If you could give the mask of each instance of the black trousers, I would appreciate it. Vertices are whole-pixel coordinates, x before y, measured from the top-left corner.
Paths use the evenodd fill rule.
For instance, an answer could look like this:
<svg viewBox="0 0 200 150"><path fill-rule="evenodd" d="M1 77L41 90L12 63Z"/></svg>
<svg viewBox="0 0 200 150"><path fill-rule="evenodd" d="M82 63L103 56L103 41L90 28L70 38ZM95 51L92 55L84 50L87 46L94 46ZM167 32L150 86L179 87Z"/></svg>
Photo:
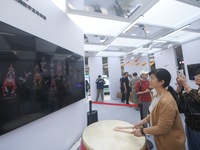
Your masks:
<svg viewBox="0 0 200 150"><path fill-rule="evenodd" d="M125 95L125 93L123 89L121 89L121 95L122 93L121 98L121 102L124 102L126 98Z"/></svg>
<svg viewBox="0 0 200 150"><path fill-rule="evenodd" d="M129 104L130 91L131 90L128 90L125 95L126 104Z"/></svg>

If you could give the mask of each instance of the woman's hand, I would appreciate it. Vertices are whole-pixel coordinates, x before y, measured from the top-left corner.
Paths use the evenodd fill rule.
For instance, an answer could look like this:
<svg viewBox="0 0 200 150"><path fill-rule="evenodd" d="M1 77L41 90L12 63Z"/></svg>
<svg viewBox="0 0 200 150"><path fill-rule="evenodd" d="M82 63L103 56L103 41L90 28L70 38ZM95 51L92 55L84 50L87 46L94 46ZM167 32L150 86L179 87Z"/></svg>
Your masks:
<svg viewBox="0 0 200 150"><path fill-rule="evenodd" d="M176 79L178 85L181 89L183 87L182 80L182 79L179 75Z"/></svg>
<svg viewBox="0 0 200 150"><path fill-rule="evenodd" d="M179 76L176 78L177 84L178 85L176 91L177 93L181 92L181 91L183 87L182 81L180 76Z"/></svg>
<svg viewBox="0 0 200 150"><path fill-rule="evenodd" d="M130 133L133 134L135 136L139 137L143 136L140 129L135 129Z"/></svg>
<svg viewBox="0 0 200 150"><path fill-rule="evenodd" d="M178 83L182 84L182 85L185 89L185 90L188 94L191 90L190 86L188 85L187 80L185 76L181 76L177 77L177 83ZM179 85L180 84L178 84L178 85Z"/></svg>
<svg viewBox="0 0 200 150"><path fill-rule="evenodd" d="M140 121L135 124L134 125L134 129L138 129L143 128L143 125L148 123L147 122L147 121L143 119L143 120Z"/></svg>

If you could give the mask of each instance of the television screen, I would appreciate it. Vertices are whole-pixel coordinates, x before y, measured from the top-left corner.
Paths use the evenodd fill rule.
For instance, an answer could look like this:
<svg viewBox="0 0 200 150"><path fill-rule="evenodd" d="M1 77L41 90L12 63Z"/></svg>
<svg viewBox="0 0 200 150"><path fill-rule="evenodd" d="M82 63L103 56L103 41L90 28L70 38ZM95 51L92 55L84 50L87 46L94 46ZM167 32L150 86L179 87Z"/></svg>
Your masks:
<svg viewBox="0 0 200 150"><path fill-rule="evenodd" d="M84 79L84 64L83 57L71 51L61 47L30 34L13 27L2 22L0 22L0 135L10 131L26 124L64 107L85 98Z"/></svg>
<svg viewBox="0 0 200 150"><path fill-rule="evenodd" d="M187 65L189 77L190 80L194 80L194 78L196 71L200 69L200 63L198 64L193 64Z"/></svg>

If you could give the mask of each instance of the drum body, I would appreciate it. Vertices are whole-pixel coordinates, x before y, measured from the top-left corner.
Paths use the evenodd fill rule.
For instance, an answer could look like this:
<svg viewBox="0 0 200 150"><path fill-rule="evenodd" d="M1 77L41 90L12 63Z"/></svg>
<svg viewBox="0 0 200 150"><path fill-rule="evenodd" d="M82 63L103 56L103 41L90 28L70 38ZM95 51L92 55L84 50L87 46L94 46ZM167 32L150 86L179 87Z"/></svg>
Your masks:
<svg viewBox="0 0 200 150"><path fill-rule="evenodd" d="M134 136L133 134L119 132L112 130L116 127L123 127L132 126L132 124L123 121L115 120L103 120L105 121L100 121L92 124L90 125L86 128L85 129L83 133L82 140L80 148L82 150L145 150L146 148L146 140L145 136L139 137ZM132 129L127 129L128 131L132 131Z"/></svg>

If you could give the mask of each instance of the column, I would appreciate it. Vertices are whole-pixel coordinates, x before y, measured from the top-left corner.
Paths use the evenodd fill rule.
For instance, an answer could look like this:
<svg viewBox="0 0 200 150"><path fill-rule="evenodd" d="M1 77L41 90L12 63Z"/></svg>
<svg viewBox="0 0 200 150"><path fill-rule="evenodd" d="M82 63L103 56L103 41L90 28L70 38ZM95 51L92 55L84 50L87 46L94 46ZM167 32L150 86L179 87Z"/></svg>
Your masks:
<svg viewBox="0 0 200 150"><path fill-rule="evenodd" d="M90 87L91 95L91 99L93 102L96 98L96 92L97 94L96 85L96 79L98 78L98 74L99 75L103 76L103 68L102 61L102 57L89 57L88 60L89 71L90 79Z"/></svg>
<svg viewBox="0 0 200 150"><path fill-rule="evenodd" d="M117 92L120 91L120 85L121 69L120 58L118 57L109 57L108 60L108 64L109 80L110 96L111 100L116 100L117 98Z"/></svg>

